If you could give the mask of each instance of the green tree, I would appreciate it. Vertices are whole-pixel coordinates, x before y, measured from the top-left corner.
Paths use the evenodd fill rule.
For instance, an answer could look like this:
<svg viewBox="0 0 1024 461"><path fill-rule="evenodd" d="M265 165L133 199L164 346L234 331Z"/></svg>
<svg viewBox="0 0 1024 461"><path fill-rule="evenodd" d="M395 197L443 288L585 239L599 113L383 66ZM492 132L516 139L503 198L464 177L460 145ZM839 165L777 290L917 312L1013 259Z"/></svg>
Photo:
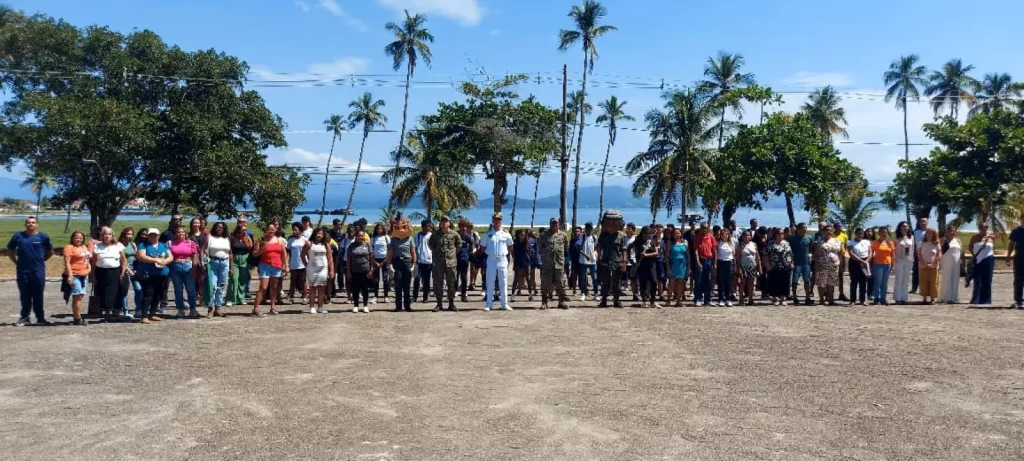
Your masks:
<svg viewBox="0 0 1024 461"><path fill-rule="evenodd" d="M477 196L470 186L473 182L474 172L465 151L445 148L444 130L435 127L424 127L409 135L409 140L404 144L408 147L402 150L399 166L386 171L381 178L385 182L396 182L394 204L398 207L406 207L418 194L427 216L433 218L435 210L446 213L456 210L470 209L476 205Z"/></svg>
<svg viewBox="0 0 1024 461"><path fill-rule="evenodd" d="M206 214L231 215L239 207L249 204L258 184L270 174L263 151L271 147L284 147L283 121L266 108L260 95L243 87L248 66L238 59L212 50L189 52L165 44L155 33L143 30L124 35L103 27L80 28L39 14L0 29L0 66L20 68L24 72L0 74L0 80L10 97L2 112L6 122L0 130L0 161L7 164L23 159L52 174L56 184L54 202L67 205L80 198L90 210L91 226L111 225L127 202L141 196L154 203L163 202L191 206ZM53 75L53 70L76 69L74 74Z"/></svg>
<svg viewBox="0 0 1024 461"><path fill-rule="evenodd" d="M840 106L842 99L832 86L826 86L811 93L801 109L819 129L823 133L830 138L837 133L847 140L850 136L845 128L847 124L844 109Z"/></svg>
<svg viewBox="0 0 1024 461"><path fill-rule="evenodd" d="M634 117L625 113L624 107L628 101L619 101L616 96L611 96L608 100L600 102L599 106L602 110L602 114L597 117L596 122L600 124L607 124L608 128L609 138L604 163L602 168L600 188L599 217L603 215L604 209L604 190L605 178L611 150L614 145L616 140L619 121L635 121Z"/></svg>
<svg viewBox="0 0 1024 461"><path fill-rule="evenodd" d="M37 212L43 212L43 201L42 194L45 188L53 189L56 184L51 175L42 170L34 166L24 173L24 178L21 184L22 187L28 187L37 197L36 203L37 207Z"/></svg>
<svg viewBox="0 0 1024 461"><path fill-rule="evenodd" d="M567 113L573 116L572 121L569 123L567 139L571 140L574 139L575 131L579 124L579 122L592 113L593 107L591 104L586 102L583 90L576 90L568 94L567 107ZM573 187L573 223L576 219L576 214L578 197L579 181L581 166L581 157L582 153L580 149L571 147L571 141L569 150L575 152L574 180Z"/></svg>
<svg viewBox="0 0 1024 461"><path fill-rule="evenodd" d="M365 92L361 97L350 102L348 106L352 109L347 118L348 129L353 130L361 125L362 133L361 145L355 173L346 208L348 210L352 209L352 204L363 162L366 140L371 132L379 128L384 128L388 119L381 111L386 103L380 99L374 101L371 92ZM346 213L342 219L342 226L346 222L349 215Z"/></svg>
<svg viewBox="0 0 1024 461"><path fill-rule="evenodd" d="M969 75L976 68L972 65L965 65L961 59L953 59L944 64L941 71L933 71L928 78L928 85L924 91L925 96L931 97L930 103L935 115L938 116L940 111L947 107L949 108L949 116L954 118L958 116L959 108L962 102L969 106L973 105L975 101L972 91L977 90L981 83Z"/></svg>
<svg viewBox="0 0 1024 461"><path fill-rule="evenodd" d="M707 146L714 140L716 132L713 122L718 113L718 108L708 94L692 90L665 93L663 97L666 101L663 110L651 110L644 117L651 135L647 150L639 153L626 164L625 169L628 174L637 176L632 188L635 198L651 193L652 213L657 214L658 203L670 208L677 203L681 205L681 210L685 213L687 206L695 205L699 183L708 180L714 180L714 174L707 162L714 151Z"/></svg>
<svg viewBox="0 0 1024 461"><path fill-rule="evenodd" d="M888 70L883 74L883 79L887 89L885 101L889 102L895 99L896 109L903 111L903 124L905 139L905 161L909 161L909 135L907 121L907 101L919 102L920 96L919 88L927 85L926 75L927 71L925 67L918 64L919 56L915 54L902 56L891 63ZM906 210L906 220L910 222L910 211L908 206Z"/></svg>
<svg viewBox="0 0 1024 461"><path fill-rule="evenodd" d="M1009 108L1020 102L1015 99L1020 98L1024 92L1024 83L1014 83L1011 76L1005 73L991 73L985 75L982 81L977 87L974 96L974 101L969 112L969 117L978 114L987 114L1001 108Z"/></svg>
<svg viewBox="0 0 1024 461"><path fill-rule="evenodd" d="M862 184L852 187L846 188L843 195L836 201L833 209L829 212L828 216L831 221L844 223L846 228L851 232L857 228L864 228L868 222L879 210L879 202L870 199L876 195Z"/></svg>
<svg viewBox="0 0 1024 461"><path fill-rule="evenodd" d="M402 122L399 139L399 147L393 152L397 155L394 161L397 169L401 160L403 144L406 139L406 130L410 83L418 61L422 59L427 66L431 66L432 54L429 44L434 42L434 37L425 26L427 20L426 16L420 14L412 15L405 9L405 18L401 25L391 22L386 23L385 29L394 35L394 40L385 47L385 54L393 59L393 70L398 71L404 63L406 67L406 76ZM391 187L393 193L397 183L392 182ZM394 204L389 200L389 208Z"/></svg>
<svg viewBox="0 0 1024 461"><path fill-rule="evenodd" d="M732 130L725 122L725 112L730 109L738 116L742 115L742 99L737 91L748 85L755 84L755 76L751 73L742 73L741 71L745 63L744 57L740 54L735 54L719 51L717 58L709 57L704 68L704 75L706 79L697 83L698 89L711 93L720 110L720 121L717 129L719 134L718 143L719 150L723 147L726 132Z"/></svg>
<svg viewBox="0 0 1024 461"><path fill-rule="evenodd" d="M345 130L345 121L341 115L333 114L323 122L327 132L332 133L332 141L328 159L326 165L325 170L324 185L317 227L321 226L325 212L327 192L331 166L335 144Z"/></svg>
<svg viewBox="0 0 1024 461"><path fill-rule="evenodd" d="M895 211L905 207L911 209L912 214L917 217L928 217L932 210L936 210L940 227L945 227L945 217L951 210L951 199L942 192L944 188L939 187L951 179L950 172L932 157L928 156L908 161L899 161L900 170L896 175L892 184L881 194L881 203L890 210Z"/></svg>
<svg viewBox="0 0 1024 461"><path fill-rule="evenodd" d="M595 41L607 33L618 29L611 25L599 25L607 14L606 8L595 0L585 0L582 4L573 6L568 15L572 19L574 30L568 30L564 29L559 32L559 51L566 51L577 43L581 43L584 55L581 90L582 94L580 108L585 107L585 100L587 75L593 71L594 63L598 57ZM580 116L577 150L577 161L582 150L586 111L581 109ZM577 174L574 186L574 195L572 219L572 225L575 226L577 222L578 174L578 160L577 162Z"/></svg>
<svg viewBox="0 0 1024 461"><path fill-rule="evenodd" d="M764 87L756 83L753 83L738 90L741 94L743 100L756 104L760 107L759 125L765 121L765 107L771 105L780 106L784 103L782 95L773 91L771 87Z"/></svg>
<svg viewBox="0 0 1024 461"><path fill-rule="evenodd" d="M305 190L310 181L310 177L302 172L297 168L285 165L268 167L269 173L261 176L261 180L252 193L252 202L259 222L264 226L276 220L283 222L291 221L297 207L306 200Z"/></svg>

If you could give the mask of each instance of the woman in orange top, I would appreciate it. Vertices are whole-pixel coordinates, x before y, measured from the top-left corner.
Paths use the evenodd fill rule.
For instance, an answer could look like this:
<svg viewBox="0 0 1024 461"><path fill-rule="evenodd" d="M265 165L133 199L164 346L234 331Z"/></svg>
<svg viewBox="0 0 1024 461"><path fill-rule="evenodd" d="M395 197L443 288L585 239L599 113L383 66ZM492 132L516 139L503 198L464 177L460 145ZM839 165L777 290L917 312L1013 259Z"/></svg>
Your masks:
<svg viewBox="0 0 1024 461"><path fill-rule="evenodd" d="M871 262L871 270L873 278L873 285L872 289L873 297L873 305L883 304L888 306L887 297L889 278L893 268L894 257L894 253L896 246L895 242L890 238L888 229L883 227L879 229L877 239L872 242L870 258Z"/></svg>
<svg viewBox="0 0 1024 461"><path fill-rule="evenodd" d="M280 293L281 286L280 282L288 272L288 254L286 250L286 241L282 238L277 236L277 225L269 224L263 237L254 245L252 254L260 258L258 273L260 282L258 291L255 298L251 315L255 317L263 317L260 307L264 297L269 297L271 315L277 315L276 303Z"/></svg>
<svg viewBox="0 0 1024 461"><path fill-rule="evenodd" d="M64 247L63 253L65 264L64 276L67 284L70 288L70 295L72 300L73 320L73 325L84 325L88 324L82 319L82 299L88 291L88 279L91 272L91 263L92 253L86 244L83 232L79 231L74 231L71 236L70 244Z"/></svg>

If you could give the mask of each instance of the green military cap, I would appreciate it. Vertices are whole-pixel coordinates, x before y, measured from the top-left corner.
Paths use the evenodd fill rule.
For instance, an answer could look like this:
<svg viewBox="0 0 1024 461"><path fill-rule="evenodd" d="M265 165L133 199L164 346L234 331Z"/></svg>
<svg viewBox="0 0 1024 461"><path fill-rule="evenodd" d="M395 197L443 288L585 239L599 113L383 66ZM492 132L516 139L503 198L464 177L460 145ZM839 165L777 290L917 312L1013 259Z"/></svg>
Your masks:
<svg viewBox="0 0 1024 461"><path fill-rule="evenodd" d="M499 220L503 219L503 217L501 212L495 212L492 216L492 220Z"/></svg>

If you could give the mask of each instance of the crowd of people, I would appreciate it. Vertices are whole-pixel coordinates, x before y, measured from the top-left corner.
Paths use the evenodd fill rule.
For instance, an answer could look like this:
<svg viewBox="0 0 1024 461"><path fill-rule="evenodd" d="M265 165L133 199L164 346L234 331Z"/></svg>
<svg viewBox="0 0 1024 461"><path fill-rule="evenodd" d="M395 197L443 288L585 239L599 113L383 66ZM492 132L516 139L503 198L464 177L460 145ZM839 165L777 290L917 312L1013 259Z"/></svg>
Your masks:
<svg viewBox="0 0 1024 461"><path fill-rule="evenodd" d="M173 216L166 230L100 227L89 237L77 230L60 252L64 260L61 291L71 306L74 325L87 325L86 317L148 324L168 318L168 292L173 289L176 318L200 318L205 305L205 317L225 317L224 307L252 304L251 316L277 315L283 302L306 305L310 314L324 314L331 303L350 304L352 312L370 313L371 305L394 303L395 311L411 311L414 301L434 302L434 311L458 310L456 302L467 303L470 291L483 294L484 310L509 309L516 300L540 298L540 308L569 308L570 296L606 307L624 307L623 298L629 296L642 307L720 306L770 304L870 305L908 304L915 292L923 304L961 303L960 284L971 288L970 304L991 305L995 238L984 222L964 247L953 225L940 232L922 218L912 230L906 221L894 227L857 228L848 233L841 223L820 223L813 235L805 225L767 229L751 219L749 228L739 229L734 221L725 227L690 222L686 228L657 224L638 228L614 210L607 211L597 229L590 223L566 233L556 218L544 229L516 229L513 236L503 228L501 213L495 213L488 230L481 235L468 220L422 221L416 234L404 218L371 226L362 220L345 227L336 219L331 227L315 227L308 216L290 225L290 236L279 221L268 223L259 239L249 230L247 218L239 217L230 233L226 223L193 218L185 228L181 216ZM29 324L33 312L39 325L49 324L44 312L45 261L55 254L53 244L32 216L8 244L8 257L15 263L21 302L20 325ZM1010 232L1007 264L1014 266L1013 307L1024 308L1024 225ZM250 283L254 271L259 284Z"/></svg>

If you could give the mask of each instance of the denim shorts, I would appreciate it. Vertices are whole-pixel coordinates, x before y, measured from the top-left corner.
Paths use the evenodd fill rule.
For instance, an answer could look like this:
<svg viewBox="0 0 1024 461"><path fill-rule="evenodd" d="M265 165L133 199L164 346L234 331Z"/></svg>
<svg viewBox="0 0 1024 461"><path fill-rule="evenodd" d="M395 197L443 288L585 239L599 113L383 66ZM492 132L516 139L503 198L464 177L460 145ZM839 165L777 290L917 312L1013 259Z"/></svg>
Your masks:
<svg viewBox="0 0 1024 461"><path fill-rule="evenodd" d="M72 296L79 295L84 295L88 294L89 283L88 282L88 276L72 276L72 285L71 294Z"/></svg>
<svg viewBox="0 0 1024 461"><path fill-rule="evenodd" d="M279 278L283 276L283 270L280 268L276 268L264 263L260 263L258 267L258 275L260 279Z"/></svg>
<svg viewBox="0 0 1024 461"><path fill-rule="evenodd" d="M792 278L792 283L796 284L802 277L805 285L809 285L811 282L811 264L801 265L798 264L794 266Z"/></svg>

